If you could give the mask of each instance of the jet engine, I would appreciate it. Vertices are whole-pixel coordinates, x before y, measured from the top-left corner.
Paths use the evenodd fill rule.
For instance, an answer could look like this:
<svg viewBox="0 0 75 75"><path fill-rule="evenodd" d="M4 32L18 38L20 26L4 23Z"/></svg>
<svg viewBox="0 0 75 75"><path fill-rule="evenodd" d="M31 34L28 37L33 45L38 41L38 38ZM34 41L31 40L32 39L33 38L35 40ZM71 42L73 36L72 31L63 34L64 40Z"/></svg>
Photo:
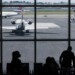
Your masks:
<svg viewBox="0 0 75 75"><path fill-rule="evenodd" d="M29 21L28 24L31 25L32 23L32 21Z"/></svg>
<svg viewBox="0 0 75 75"><path fill-rule="evenodd" d="M32 20L27 20L29 25L31 25L33 23Z"/></svg>
<svg viewBox="0 0 75 75"><path fill-rule="evenodd" d="M10 22L13 24L15 24L15 21Z"/></svg>
<svg viewBox="0 0 75 75"><path fill-rule="evenodd" d="M15 20L11 19L11 23L14 24L15 24Z"/></svg>

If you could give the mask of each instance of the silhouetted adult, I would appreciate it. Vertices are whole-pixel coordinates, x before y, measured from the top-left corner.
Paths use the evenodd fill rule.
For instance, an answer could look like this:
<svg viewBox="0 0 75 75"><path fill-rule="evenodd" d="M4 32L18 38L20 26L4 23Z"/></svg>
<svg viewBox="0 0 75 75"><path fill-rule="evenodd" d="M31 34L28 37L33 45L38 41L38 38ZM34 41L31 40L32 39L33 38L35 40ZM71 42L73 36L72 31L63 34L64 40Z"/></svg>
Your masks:
<svg viewBox="0 0 75 75"><path fill-rule="evenodd" d="M73 67L75 68L75 57L74 55Z"/></svg>
<svg viewBox="0 0 75 75"><path fill-rule="evenodd" d="M58 75L58 69L57 68L58 66L53 57L47 57L46 62L43 67L43 74L46 75Z"/></svg>
<svg viewBox="0 0 75 75"><path fill-rule="evenodd" d="M61 71L63 74L61 75L65 75L68 74L68 73L72 66L72 63L74 59L74 53L70 50L72 50L72 47L70 45L67 50L63 51L61 55L59 60L61 67Z"/></svg>
<svg viewBox="0 0 75 75"><path fill-rule="evenodd" d="M73 60L74 56L74 53L70 50L72 50L72 47L70 45L67 50L63 51L61 55L59 60L61 67L69 68L68 67L70 68L72 65Z"/></svg>
<svg viewBox="0 0 75 75"><path fill-rule="evenodd" d="M19 52L18 51L14 51L12 54L12 58L11 65L11 71L12 75L21 75L22 65L21 60L18 58L21 56Z"/></svg>
<svg viewBox="0 0 75 75"><path fill-rule="evenodd" d="M59 66L55 60L53 56L51 59L52 63L51 66L53 71L53 75L59 75Z"/></svg>
<svg viewBox="0 0 75 75"><path fill-rule="evenodd" d="M74 75L75 75L75 57L74 55L73 67L73 71Z"/></svg>

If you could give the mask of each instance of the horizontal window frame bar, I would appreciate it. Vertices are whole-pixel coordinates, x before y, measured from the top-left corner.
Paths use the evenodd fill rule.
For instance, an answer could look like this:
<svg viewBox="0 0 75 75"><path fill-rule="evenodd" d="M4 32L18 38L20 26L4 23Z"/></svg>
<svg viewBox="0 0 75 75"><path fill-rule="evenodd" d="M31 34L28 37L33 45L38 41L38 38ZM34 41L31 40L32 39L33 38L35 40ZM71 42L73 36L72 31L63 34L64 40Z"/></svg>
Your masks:
<svg viewBox="0 0 75 75"><path fill-rule="evenodd" d="M35 39L37 40L33 39L3 39L0 41L69 41L69 39ZM70 41L75 41L75 39L70 39Z"/></svg>
<svg viewBox="0 0 75 75"><path fill-rule="evenodd" d="M75 5L0 5L0 7L36 7L34 6L39 7L70 7L68 6L72 7L75 7Z"/></svg>

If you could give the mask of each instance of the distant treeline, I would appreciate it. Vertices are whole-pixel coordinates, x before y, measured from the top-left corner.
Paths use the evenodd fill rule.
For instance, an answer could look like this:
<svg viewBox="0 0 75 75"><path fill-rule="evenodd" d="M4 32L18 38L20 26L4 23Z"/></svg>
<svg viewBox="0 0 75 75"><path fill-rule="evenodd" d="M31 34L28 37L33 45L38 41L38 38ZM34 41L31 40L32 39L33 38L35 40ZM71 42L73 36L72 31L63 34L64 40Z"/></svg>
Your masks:
<svg viewBox="0 0 75 75"><path fill-rule="evenodd" d="M57 5L65 5L69 3L67 2L62 2L62 1L58 3L57 2L53 3L49 2L37 2L37 4L46 5L46 4ZM3 1L3 4L7 4L10 3L8 4L13 3L22 3L25 4L23 3L28 4L33 4L35 2L23 1L8 1L10 2L5 1L4 3Z"/></svg>

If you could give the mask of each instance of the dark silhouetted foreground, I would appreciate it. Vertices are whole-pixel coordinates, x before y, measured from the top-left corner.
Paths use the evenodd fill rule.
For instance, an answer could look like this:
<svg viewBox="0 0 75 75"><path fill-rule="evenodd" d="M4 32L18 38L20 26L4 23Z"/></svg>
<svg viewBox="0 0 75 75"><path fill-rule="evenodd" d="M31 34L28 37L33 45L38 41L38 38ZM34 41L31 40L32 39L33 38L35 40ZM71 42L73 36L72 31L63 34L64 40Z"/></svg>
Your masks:
<svg viewBox="0 0 75 75"><path fill-rule="evenodd" d="M55 59L53 58L55 57L50 57L50 56L46 58L46 62L44 64L42 63L34 63L34 70L33 71L29 70L29 63L22 63L20 59L19 59L21 56L19 52L18 51L14 51L12 54L12 59L11 63L7 63L7 75L75 75L75 56L73 52L72 51L71 52L72 48L70 45L67 49L68 50L64 50L61 54L59 59L59 63L61 64L58 65ZM0 68L0 72L1 74L1 70ZM1 68L1 64L0 66Z"/></svg>

